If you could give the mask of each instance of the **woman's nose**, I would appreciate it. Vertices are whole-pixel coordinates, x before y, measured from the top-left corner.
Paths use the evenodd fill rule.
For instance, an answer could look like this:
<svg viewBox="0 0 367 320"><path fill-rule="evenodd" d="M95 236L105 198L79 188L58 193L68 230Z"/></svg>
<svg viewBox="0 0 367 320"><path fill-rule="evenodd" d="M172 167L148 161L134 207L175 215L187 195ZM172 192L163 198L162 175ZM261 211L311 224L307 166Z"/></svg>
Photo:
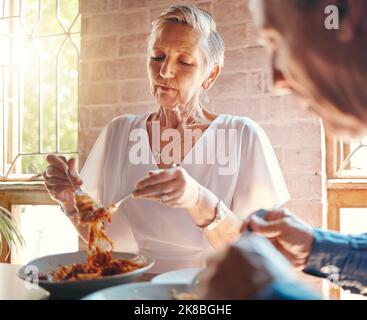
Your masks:
<svg viewBox="0 0 367 320"><path fill-rule="evenodd" d="M163 78L173 78L174 76L174 67L172 63L167 59L166 59L162 65L160 71L160 76Z"/></svg>

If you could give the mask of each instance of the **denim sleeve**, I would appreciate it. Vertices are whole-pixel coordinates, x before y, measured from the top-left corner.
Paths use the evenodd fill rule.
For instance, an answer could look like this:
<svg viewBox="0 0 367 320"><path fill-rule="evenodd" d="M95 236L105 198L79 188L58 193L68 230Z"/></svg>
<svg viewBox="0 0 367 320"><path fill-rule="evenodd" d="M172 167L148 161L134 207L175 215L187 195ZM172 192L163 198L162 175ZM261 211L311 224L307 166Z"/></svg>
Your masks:
<svg viewBox="0 0 367 320"><path fill-rule="evenodd" d="M343 235L337 232L325 231L318 229L313 229L313 244L311 253L304 271L305 273L319 277L326 278L344 289L349 290L353 293L357 293L367 295L367 234L355 235Z"/></svg>
<svg viewBox="0 0 367 320"><path fill-rule="evenodd" d="M298 281L294 281L276 280L266 287L253 298L253 300L321 300L322 298L320 295L310 288L302 283Z"/></svg>

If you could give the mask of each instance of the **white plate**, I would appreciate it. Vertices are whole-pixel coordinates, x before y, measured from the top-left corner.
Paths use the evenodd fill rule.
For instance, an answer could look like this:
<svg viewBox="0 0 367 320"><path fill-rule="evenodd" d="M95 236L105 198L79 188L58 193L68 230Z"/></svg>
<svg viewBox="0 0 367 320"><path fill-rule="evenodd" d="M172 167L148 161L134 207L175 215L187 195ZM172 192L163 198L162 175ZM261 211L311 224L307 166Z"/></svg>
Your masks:
<svg viewBox="0 0 367 320"><path fill-rule="evenodd" d="M62 265L67 265L75 263L82 263L87 261L86 251L81 252L61 254L42 257L34 260L19 269L18 276L24 280L31 277L27 272L31 271L46 274L49 276L50 280L39 280L38 282L39 286L49 291L51 295L51 298L79 298L92 292L123 283L127 283L140 276L148 270L154 265L154 260L147 257L130 253L114 252L112 254L113 258L122 259L130 259L135 262L143 263L144 267L122 274L104 277L99 279L95 279L75 281L62 281L56 282L51 280L50 273L58 269Z"/></svg>
<svg viewBox="0 0 367 320"><path fill-rule="evenodd" d="M160 284L148 282L136 282L138 283L133 283L116 286L95 292L83 298L83 300L173 300L172 289L179 293L187 292L189 286L181 284Z"/></svg>
<svg viewBox="0 0 367 320"><path fill-rule="evenodd" d="M163 273L155 277L151 280L152 283L167 284L191 284L194 279L194 277L203 269L199 268L189 268L185 269L181 269Z"/></svg>

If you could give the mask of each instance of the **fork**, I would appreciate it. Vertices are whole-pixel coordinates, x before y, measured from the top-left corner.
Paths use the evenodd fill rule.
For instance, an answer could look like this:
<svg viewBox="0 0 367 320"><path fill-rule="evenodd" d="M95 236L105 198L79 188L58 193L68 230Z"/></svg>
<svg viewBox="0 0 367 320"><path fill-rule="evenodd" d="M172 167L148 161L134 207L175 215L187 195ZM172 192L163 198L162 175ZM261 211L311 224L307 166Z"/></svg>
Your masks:
<svg viewBox="0 0 367 320"><path fill-rule="evenodd" d="M117 202L111 205L117 208L125 201L131 197L132 197L133 193L137 190L134 190L132 191L122 198ZM178 166L174 163L173 163L170 168L175 168Z"/></svg>
<svg viewBox="0 0 367 320"><path fill-rule="evenodd" d="M71 175L69 169L66 172L67 179L68 179L73 188L76 195L85 195L86 193L79 188L76 187L72 181ZM136 190L134 190L132 191L120 199L119 201L112 204L108 207L112 207L116 209L124 202L131 197ZM171 168L176 168L177 166L174 162L171 166Z"/></svg>
<svg viewBox="0 0 367 320"><path fill-rule="evenodd" d="M66 175L70 183L73 188L76 195L85 195L88 194L81 189L82 188L77 188L73 182L72 181L71 175L69 170L67 170L66 173ZM111 207L118 208L122 203L132 196L135 190L129 193L118 201L109 206Z"/></svg>

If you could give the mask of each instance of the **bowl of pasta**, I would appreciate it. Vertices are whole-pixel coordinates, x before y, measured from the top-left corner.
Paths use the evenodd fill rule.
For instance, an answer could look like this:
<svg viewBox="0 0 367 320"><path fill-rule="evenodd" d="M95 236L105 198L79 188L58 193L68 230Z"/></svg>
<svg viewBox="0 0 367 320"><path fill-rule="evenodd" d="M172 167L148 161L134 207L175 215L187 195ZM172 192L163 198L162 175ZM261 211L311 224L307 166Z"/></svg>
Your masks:
<svg viewBox="0 0 367 320"><path fill-rule="evenodd" d="M75 198L78 214L77 216L80 224L88 228L88 246L86 251L77 252L52 255L38 258L21 267L18 272L18 276L32 285L37 285L49 291L52 298L78 298L95 291L108 287L130 282L150 269L154 264L154 260L143 255L113 251L113 242L106 233L105 229L105 225L111 222L111 216L116 210L115 205L105 208L99 205L87 193L76 193Z"/></svg>
<svg viewBox="0 0 367 320"><path fill-rule="evenodd" d="M87 253L80 250L80 252L69 253L46 256L36 259L21 267L18 272L18 276L30 284L37 285L45 289L50 292L51 298L65 298L70 299L79 298L89 293L109 287L130 282L147 272L154 264L153 260L147 257L137 254L120 252L111 252L109 258L104 258L103 262L98 265L89 265Z"/></svg>

